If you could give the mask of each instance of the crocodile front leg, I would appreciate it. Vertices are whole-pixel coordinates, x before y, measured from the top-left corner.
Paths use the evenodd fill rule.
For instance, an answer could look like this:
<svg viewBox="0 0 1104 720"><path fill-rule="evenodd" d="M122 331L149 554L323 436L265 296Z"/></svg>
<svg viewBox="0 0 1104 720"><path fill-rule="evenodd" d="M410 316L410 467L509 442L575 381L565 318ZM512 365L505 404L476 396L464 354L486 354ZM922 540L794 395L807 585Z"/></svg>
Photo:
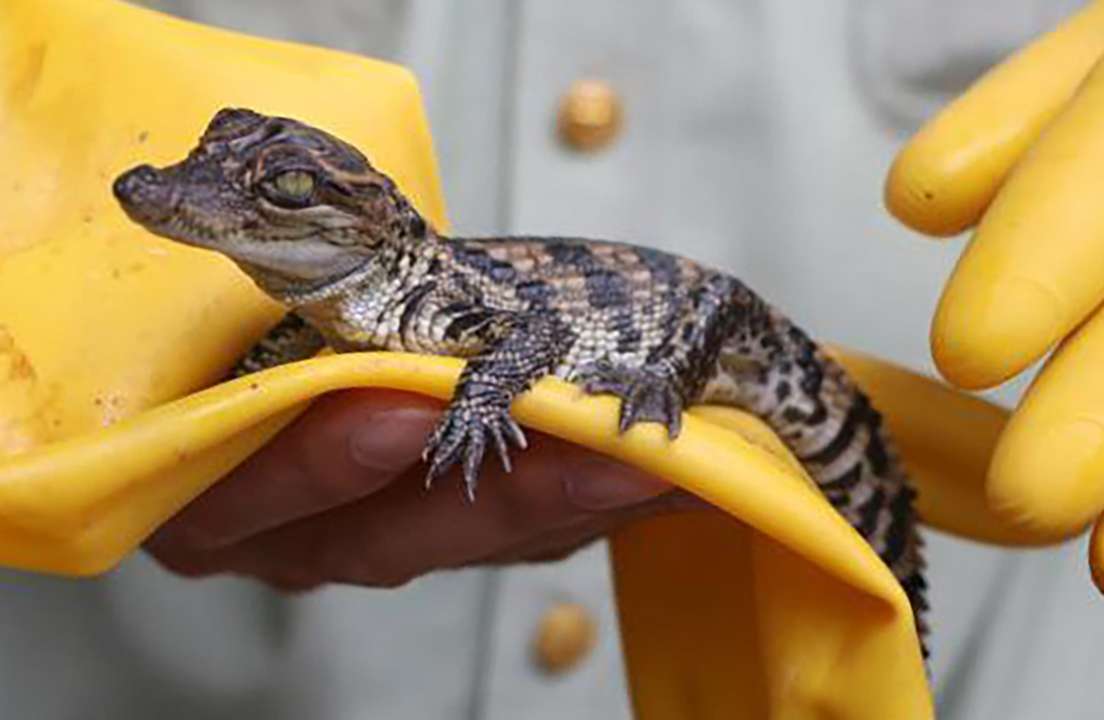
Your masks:
<svg viewBox="0 0 1104 720"><path fill-rule="evenodd" d="M650 350L640 364L616 363L604 358L583 365L572 372L572 378L591 393L611 394L621 399L619 428L623 433L639 422L654 422L663 424L672 440L680 434L683 408L695 400L712 374L718 351L725 336L730 331L741 308L736 304L744 288L734 279L718 274L709 277L689 291L670 316L667 340Z"/></svg>
<svg viewBox="0 0 1104 720"><path fill-rule="evenodd" d="M567 355L573 341L573 332L554 315L501 312L483 316L466 331L477 336L483 349L470 358L460 377L452 401L426 445L425 458L430 464L426 480L427 485L458 461L462 464L466 492L470 501L474 499L480 465L489 441L493 445L505 469L510 472L511 467L507 445L508 441L521 448L525 447L525 435L509 413L511 402L540 378L550 373ZM465 325L459 318L453 321Z"/></svg>
<svg viewBox="0 0 1104 720"><path fill-rule="evenodd" d="M276 366L310 358L319 352L327 344L319 331L293 312L288 314L263 337L231 370L230 377L234 378L271 368Z"/></svg>

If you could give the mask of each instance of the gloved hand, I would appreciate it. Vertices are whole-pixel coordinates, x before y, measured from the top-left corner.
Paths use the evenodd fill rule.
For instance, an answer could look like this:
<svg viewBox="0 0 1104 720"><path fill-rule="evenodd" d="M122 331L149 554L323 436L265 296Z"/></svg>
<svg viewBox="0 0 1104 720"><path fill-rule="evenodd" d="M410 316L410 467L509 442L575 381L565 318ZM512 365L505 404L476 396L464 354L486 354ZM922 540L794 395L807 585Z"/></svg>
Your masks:
<svg viewBox="0 0 1104 720"><path fill-rule="evenodd" d="M1104 2L1096 1L988 73L919 132L899 154L889 174L884 198L890 211L908 226L933 236L952 235L978 225L945 289L931 328L931 346L936 363L944 376L963 388L990 388L1025 370L1054 350L1001 436L992 458L986 490L991 507L1009 521L1056 540L1078 533L1104 510L1104 316L1098 309L1104 298L1104 56Z"/></svg>

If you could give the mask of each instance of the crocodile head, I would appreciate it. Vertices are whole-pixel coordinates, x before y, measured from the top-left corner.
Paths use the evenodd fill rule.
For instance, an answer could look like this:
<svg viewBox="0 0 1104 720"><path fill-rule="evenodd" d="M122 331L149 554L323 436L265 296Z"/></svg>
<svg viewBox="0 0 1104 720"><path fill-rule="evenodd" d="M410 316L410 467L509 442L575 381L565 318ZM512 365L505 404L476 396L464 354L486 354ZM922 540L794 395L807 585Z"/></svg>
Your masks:
<svg viewBox="0 0 1104 720"><path fill-rule="evenodd" d="M223 109L212 119L194 150L182 161L161 169L142 164L119 176L113 186L114 194L130 218L156 234L194 246L215 250L233 259L265 289L278 290L349 274L385 245L423 240L429 229L391 179L374 168L359 150L323 131L288 118L270 117L245 109Z"/></svg>

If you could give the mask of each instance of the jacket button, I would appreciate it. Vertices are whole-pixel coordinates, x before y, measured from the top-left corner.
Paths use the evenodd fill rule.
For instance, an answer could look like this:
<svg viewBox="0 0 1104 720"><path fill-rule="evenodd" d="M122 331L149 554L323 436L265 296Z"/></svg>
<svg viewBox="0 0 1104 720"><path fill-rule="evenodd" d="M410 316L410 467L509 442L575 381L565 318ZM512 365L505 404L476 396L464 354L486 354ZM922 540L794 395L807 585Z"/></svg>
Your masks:
<svg viewBox="0 0 1104 720"><path fill-rule="evenodd" d="M559 603L549 608L541 618L534 637L534 660L539 668L548 674L560 674L573 668L589 654L596 642L597 629L595 620L587 609L577 603Z"/></svg>
<svg viewBox="0 0 1104 720"><path fill-rule="evenodd" d="M561 99L557 122L559 138L567 147L580 152L595 152L610 144L618 135L622 126L622 111L621 100L607 83L593 79L584 79L574 82Z"/></svg>

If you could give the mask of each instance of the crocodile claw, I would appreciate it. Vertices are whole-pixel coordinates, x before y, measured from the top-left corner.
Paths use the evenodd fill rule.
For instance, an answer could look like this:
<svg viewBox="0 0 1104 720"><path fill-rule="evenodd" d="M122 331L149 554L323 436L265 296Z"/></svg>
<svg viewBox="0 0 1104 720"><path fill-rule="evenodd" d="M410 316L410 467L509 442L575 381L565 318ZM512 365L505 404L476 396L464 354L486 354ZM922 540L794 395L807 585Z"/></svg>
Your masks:
<svg viewBox="0 0 1104 720"><path fill-rule="evenodd" d="M478 406L474 403L462 402L448 408L427 442L422 459L430 464L425 482L428 490L436 479L459 462L462 468L465 492L469 501L474 502L480 467L489 442L493 447L505 471L512 472L512 465L509 453L509 444L525 450L527 443L523 430L510 415L508 408L490 408Z"/></svg>
<svg viewBox="0 0 1104 720"><path fill-rule="evenodd" d="M669 438L674 439L680 434L684 400L676 385L662 368L643 367L638 369L616 366L609 363L601 363L588 367L583 373L582 386L586 392L593 394L613 394L621 399L619 431L623 433L639 422L656 422L662 424L667 430Z"/></svg>

